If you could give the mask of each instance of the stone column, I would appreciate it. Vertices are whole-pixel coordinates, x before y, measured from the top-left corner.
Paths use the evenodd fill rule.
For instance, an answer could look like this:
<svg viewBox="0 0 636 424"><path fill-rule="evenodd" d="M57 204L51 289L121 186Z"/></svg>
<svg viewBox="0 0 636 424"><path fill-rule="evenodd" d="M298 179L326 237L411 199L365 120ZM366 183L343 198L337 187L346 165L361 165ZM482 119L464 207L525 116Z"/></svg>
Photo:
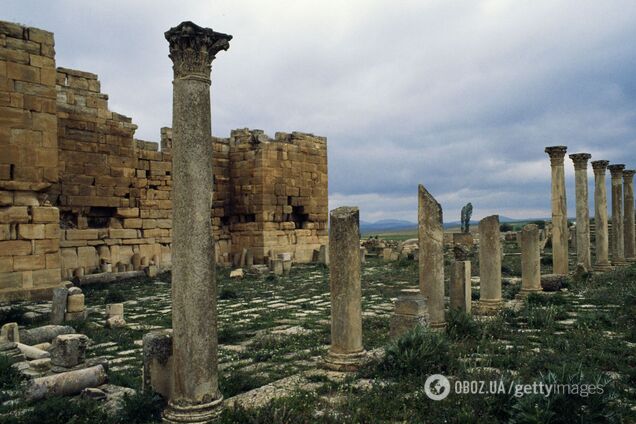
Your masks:
<svg viewBox="0 0 636 424"><path fill-rule="evenodd" d="M611 270L612 268L608 259L608 213L606 189L606 172L609 162L606 160L591 161L595 176L595 191L594 195L595 207L595 245L596 249L595 256L594 270L598 272L603 272Z"/></svg>
<svg viewBox="0 0 636 424"><path fill-rule="evenodd" d="M502 304L501 262L502 258L500 238L499 219L498 215L492 215L481 220L479 224L479 258L480 280L480 290L479 311L482 313L488 313L496 311Z"/></svg>
<svg viewBox="0 0 636 424"><path fill-rule="evenodd" d="M441 327L445 325L444 304L444 256L443 233L443 219L441 206L423 186L418 185L418 204L419 276L420 293L427 299L430 327Z"/></svg>
<svg viewBox="0 0 636 424"><path fill-rule="evenodd" d="M569 155L574 164L575 172L576 210L576 237L577 263L582 264L586 271L592 270L590 244L589 211L588 192L588 178L587 174L588 162L592 155L588 153L578 153Z"/></svg>
<svg viewBox="0 0 636 424"><path fill-rule="evenodd" d="M636 261L636 240L634 205L634 199L633 178L636 170L624 170L623 174L624 206L624 249L625 257L628 262L632 262Z"/></svg>
<svg viewBox="0 0 636 424"><path fill-rule="evenodd" d="M612 244L611 248L612 260L612 265L625 265L624 242L623 219L622 202L623 204L623 176L624 164L615 164L607 166L611 174L612 226Z"/></svg>
<svg viewBox="0 0 636 424"><path fill-rule="evenodd" d="M173 63L173 164L172 168L173 184L172 293L173 365L170 400L164 414L164 421L172 423L195 422L206 422L214 418L223 400L218 387L216 290L214 252L211 222L212 174L211 112L210 108L211 62L219 51L228 49L231 36L200 27L190 22L183 22L165 33Z"/></svg>
<svg viewBox="0 0 636 424"><path fill-rule="evenodd" d="M552 234L553 274L568 274L568 239L567 210L564 169L564 157L567 150L567 146L553 146L545 148L545 152L549 154L551 163L552 182L551 189L552 225L553 223Z"/></svg>
<svg viewBox="0 0 636 424"><path fill-rule="evenodd" d="M360 250L359 211L357 207L341 207L330 211L329 244L329 277L331 297L331 345L329 351L324 360L325 367L342 371L353 371L359 366L364 356L364 349L362 343L361 273Z"/></svg>
<svg viewBox="0 0 636 424"><path fill-rule="evenodd" d="M471 261L456 261L452 263L451 270L449 294L450 300L450 308L460 310L470 314L471 312L472 297L471 286Z"/></svg>
<svg viewBox="0 0 636 424"><path fill-rule="evenodd" d="M520 238L521 252L522 283L521 290L522 295L532 292L541 291L540 258L539 229L535 224L530 224L523 227L519 234Z"/></svg>

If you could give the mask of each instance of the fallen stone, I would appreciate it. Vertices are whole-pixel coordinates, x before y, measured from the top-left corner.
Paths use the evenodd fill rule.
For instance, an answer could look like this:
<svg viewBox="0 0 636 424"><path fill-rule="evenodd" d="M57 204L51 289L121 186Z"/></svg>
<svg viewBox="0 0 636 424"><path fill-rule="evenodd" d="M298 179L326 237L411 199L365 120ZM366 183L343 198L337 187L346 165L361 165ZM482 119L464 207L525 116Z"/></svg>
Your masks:
<svg viewBox="0 0 636 424"><path fill-rule="evenodd" d="M53 396L66 396L80 394L85 388L92 387L97 387L107 382L107 377L105 369L100 364L93 367L61 373L32 380L27 389L26 396L28 400L37 400Z"/></svg>
<svg viewBox="0 0 636 424"><path fill-rule="evenodd" d="M50 349L52 365L69 368L84 362L85 358L86 349L88 342L88 337L81 334L68 334L64 335L60 335L55 338Z"/></svg>
<svg viewBox="0 0 636 424"><path fill-rule="evenodd" d="M113 316L107 319L105 324L107 328L121 328L126 327L126 321L120 316Z"/></svg>
<svg viewBox="0 0 636 424"><path fill-rule="evenodd" d="M16 347L22 352L27 359L41 359L50 357L50 353L46 351L30 346L20 343L16 343Z"/></svg>
<svg viewBox="0 0 636 424"><path fill-rule="evenodd" d="M71 326L55 325L48 325L21 331L21 343L32 346L40 343L49 342L59 335L76 333L75 331Z"/></svg>
<svg viewBox="0 0 636 424"><path fill-rule="evenodd" d="M541 276L541 285L544 291L549 292L559 291L560 289L564 287L567 278L565 275L555 274L547 274Z"/></svg>
<svg viewBox="0 0 636 424"><path fill-rule="evenodd" d="M229 277L232 278L243 278L244 276L244 272L242 268L240 268L231 271Z"/></svg>

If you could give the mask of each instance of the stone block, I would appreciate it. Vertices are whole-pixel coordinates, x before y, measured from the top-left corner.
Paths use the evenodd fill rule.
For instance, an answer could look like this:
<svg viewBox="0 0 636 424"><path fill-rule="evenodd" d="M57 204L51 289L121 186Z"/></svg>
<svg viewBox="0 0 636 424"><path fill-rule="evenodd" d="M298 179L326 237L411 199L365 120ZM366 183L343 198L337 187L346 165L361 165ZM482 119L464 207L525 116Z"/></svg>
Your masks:
<svg viewBox="0 0 636 424"><path fill-rule="evenodd" d="M30 218L28 212L28 208L24 206L16 206L14 207L0 207L0 224L5 223L11 224L14 223L28 223Z"/></svg>
<svg viewBox="0 0 636 424"><path fill-rule="evenodd" d="M15 191L14 194L14 206L39 206L38 193L30 191L29 192L19 191Z"/></svg>
<svg viewBox="0 0 636 424"><path fill-rule="evenodd" d="M36 270L32 271L33 286L37 287L48 286L59 284L61 280L61 271L58 267L57 269L48 269Z"/></svg>
<svg viewBox="0 0 636 424"><path fill-rule="evenodd" d="M45 224L18 224L17 228L18 232L19 239L31 240L36 239L45 239Z"/></svg>
<svg viewBox="0 0 636 424"><path fill-rule="evenodd" d="M154 331L147 333L143 338L143 390L151 390L167 398L170 396L172 383L172 369L173 365L172 348L172 329Z"/></svg>
<svg viewBox="0 0 636 424"><path fill-rule="evenodd" d="M45 239L41 240L33 240L34 246L34 254L49 253L55 253L59 252L59 244L60 244L58 239Z"/></svg>
<svg viewBox="0 0 636 424"><path fill-rule="evenodd" d="M31 255L33 250L32 242L27 240L12 240L8 241L0 241L0 256L22 256Z"/></svg>
<svg viewBox="0 0 636 424"><path fill-rule="evenodd" d="M97 252L95 248L91 246L86 246L77 248L78 262L78 267L82 267L90 269L96 269L99 265L99 258Z"/></svg>
<svg viewBox="0 0 636 424"><path fill-rule="evenodd" d="M82 312L85 310L85 295L82 293L78 294L70 295L67 298L67 307L66 311L69 313Z"/></svg>
<svg viewBox="0 0 636 424"><path fill-rule="evenodd" d="M14 266L14 271L27 271L43 269L46 267L45 254L39 254L41 255L18 256L14 257L13 268Z"/></svg>
<svg viewBox="0 0 636 424"><path fill-rule="evenodd" d="M59 209L54 207L44 207L32 207L32 223L59 223Z"/></svg>

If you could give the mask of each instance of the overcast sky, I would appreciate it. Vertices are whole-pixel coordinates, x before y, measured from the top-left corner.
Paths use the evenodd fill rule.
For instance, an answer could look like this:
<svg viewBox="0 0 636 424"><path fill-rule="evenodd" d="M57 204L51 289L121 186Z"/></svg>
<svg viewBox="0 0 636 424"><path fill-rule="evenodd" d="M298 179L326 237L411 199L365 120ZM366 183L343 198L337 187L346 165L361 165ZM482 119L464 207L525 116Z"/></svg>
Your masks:
<svg viewBox="0 0 636 424"><path fill-rule="evenodd" d="M416 220L418 182L423 184L443 205L445 221L458 220L461 206L471 200L475 219L494 213L516 218L550 216L550 164L544 146L566 144L569 152L590 152L597 159L636 166L636 2L604 0L376 1L239 1L55 1L3 0L0 18L55 32L57 65L97 73L112 110L132 117L138 126L137 137L158 142L160 126L171 126L172 73L164 31L186 19L234 36L229 51L219 53L213 65L212 85L213 135L226 137L233 128L258 128L273 136L276 131L304 131L328 137L330 206L359 205L363 220L372 221L389 218ZM573 163L566 157L567 192L570 216L574 215ZM590 168L590 198L593 193L593 175Z"/></svg>

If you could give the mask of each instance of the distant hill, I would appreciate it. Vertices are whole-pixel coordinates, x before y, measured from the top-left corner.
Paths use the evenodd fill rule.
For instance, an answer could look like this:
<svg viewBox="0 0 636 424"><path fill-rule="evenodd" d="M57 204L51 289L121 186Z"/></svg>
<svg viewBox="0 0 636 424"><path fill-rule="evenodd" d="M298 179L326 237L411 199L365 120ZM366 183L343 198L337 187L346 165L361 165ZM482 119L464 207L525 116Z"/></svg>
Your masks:
<svg viewBox="0 0 636 424"><path fill-rule="evenodd" d="M374 222L360 221L360 230L362 234L367 234L375 232L399 231L412 230L416 230L418 224L404 220L385 219Z"/></svg>
<svg viewBox="0 0 636 424"><path fill-rule="evenodd" d="M380 233L396 231L396 232L413 231L417 231L417 223L404 220L389 219L385 219L374 222L360 221L360 232L365 235L373 233ZM516 219L500 215L499 217L500 223L528 222L538 220L549 220L549 218ZM461 223L460 221L452 221L450 222L444 222L444 228L447 229L460 227ZM471 221L470 222L471 227L477 227L480 221Z"/></svg>

